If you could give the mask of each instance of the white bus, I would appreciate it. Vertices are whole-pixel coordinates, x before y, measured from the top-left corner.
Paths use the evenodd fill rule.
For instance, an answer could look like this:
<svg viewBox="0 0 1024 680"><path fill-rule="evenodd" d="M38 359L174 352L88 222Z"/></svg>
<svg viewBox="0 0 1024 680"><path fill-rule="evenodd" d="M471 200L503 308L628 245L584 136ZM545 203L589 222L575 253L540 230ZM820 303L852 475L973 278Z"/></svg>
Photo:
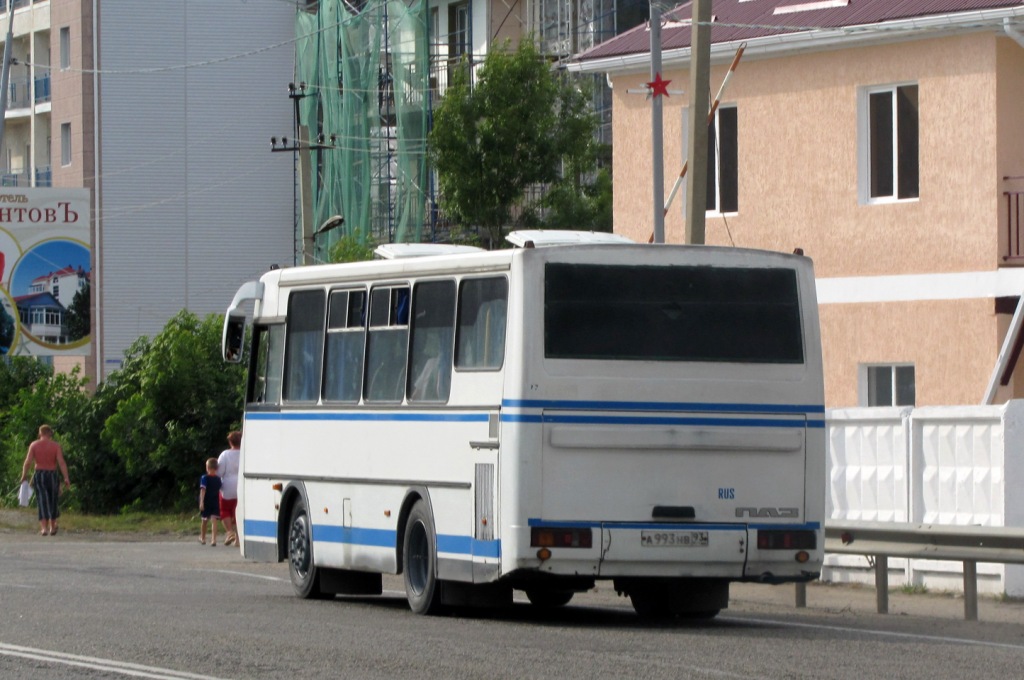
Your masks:
<svg viewBox="0 0 1024 680"><path fill-rule="evenodd" d="M242 358L247 300L254 300L237 519L243 555L256 560L288 561L295 592L304 598L382 592L382 574L403 574L408 603L415 613L430 613L447 604L508 603L515 588L539 606L557 606L606 579L644 616L712 617L727 605L730 582L804 582L818 577L823 557L826 472L822 359L812 262L804 256L731 248L631 244L609 235L517 231L514 250L445 253L452 247L390 246L384 254L420 255L357 263L276 269L241 287L225 317L224 356L231 362Z"/></svg>

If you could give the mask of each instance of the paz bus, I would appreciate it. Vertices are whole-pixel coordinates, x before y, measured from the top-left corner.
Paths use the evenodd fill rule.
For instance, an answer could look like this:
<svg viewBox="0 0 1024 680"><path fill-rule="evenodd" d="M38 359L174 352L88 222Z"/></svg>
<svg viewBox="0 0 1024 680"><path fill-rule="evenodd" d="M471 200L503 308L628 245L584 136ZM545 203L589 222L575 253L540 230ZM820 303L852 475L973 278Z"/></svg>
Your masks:
<svg viewBox="0 0 1024 680"><path fill-rule="evenodd" d="M823 557L826 474L824 389L813 263L802 255L719 247L636 244L607 233L522 231L508 236L517 247L490 252L463 246L393 244L379 248L375 261L274 269L240 288L225 316L223 354L229 362L249 357L237 517L241 551L253 560L287 561L294 591L303 598L382 593L382 574L402 574L411 611L425 615L448 605L508 603L518 589L537 607L560 606L605 580L643 616L710 618L727 606L730 582L805 582L818 577Z"/></svg>

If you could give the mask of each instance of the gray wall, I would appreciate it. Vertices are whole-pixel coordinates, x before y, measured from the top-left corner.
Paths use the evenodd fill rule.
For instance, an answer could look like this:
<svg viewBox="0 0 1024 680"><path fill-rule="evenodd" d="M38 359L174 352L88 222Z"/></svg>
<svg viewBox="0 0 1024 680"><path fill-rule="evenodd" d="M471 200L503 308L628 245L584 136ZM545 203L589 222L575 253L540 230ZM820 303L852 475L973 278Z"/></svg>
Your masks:
<svg viewBox="0 0 1024 680"><path fill-rule="evenodd" d="M278 0L102 0L98 22L100 85L100 177L98 191L101 240L99 257L104 375L117 366L125 350L139 335L155 335L177 311L186 308L201 316L225 310L240 283L259 276L272 264L291 265L293 258L293 170L291 154L270 153L269 137L292 134L292 105L285 86L293 79L294 5Z"/></svg>

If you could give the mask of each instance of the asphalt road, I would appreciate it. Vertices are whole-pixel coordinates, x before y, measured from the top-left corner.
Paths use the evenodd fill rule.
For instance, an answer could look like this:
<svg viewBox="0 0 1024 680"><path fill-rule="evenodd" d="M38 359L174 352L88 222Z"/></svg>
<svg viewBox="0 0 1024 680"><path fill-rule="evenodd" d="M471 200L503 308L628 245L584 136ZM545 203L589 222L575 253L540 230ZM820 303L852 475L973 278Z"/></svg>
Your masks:
<svg viewBox="0 0 1024 680"><path fill-rule="evenodd" d="M0 533L0 678L390 678L791 678L1014 678L1024 676L1024 603L983 599L978 622L963 622L963 600L946 596L891 593L889 616L876 614L872 589L815 585L808 590L808 609L794 609L792 586L734 585L729 609L710 622L657 625L639 622L628 602L603 585L556 612L538 611L518 597L515 606L498 612L465 611L438 617L414 617L406 607L400 578L386 577L383 597L306 601L293 597L285 565L249 563L234 548L202 546L192 539L122 542L67 535L45 538L23 531Z"/></svg>

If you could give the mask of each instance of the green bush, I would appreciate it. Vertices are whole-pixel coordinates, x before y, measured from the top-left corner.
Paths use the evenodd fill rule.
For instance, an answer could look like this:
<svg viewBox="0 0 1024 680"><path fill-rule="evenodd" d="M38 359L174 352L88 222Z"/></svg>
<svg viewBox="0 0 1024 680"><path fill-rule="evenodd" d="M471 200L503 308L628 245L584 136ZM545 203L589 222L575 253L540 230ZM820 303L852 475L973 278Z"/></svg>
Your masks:
<svg viewBox="0 0 1024 680"><path fill-rule="evenodd" d="M79 373L57 374L30 358L17 358L0 364L0 470L12 488L18 480L26 450L44 421L55 428L55 439L63 445L73 485L72 493L63 499L64 507L91 513L116 513L127 507L149 511L187 510L194 506L205 459L226 448L225 436L240 423L245 374L245 366L223 362L220 355L221 316L215 314L201 320L189 311L181 311L152 339L141 337L126 351L123 366L89 394ZM11 504L13 497L4 495L4 502Z"/></svg>

